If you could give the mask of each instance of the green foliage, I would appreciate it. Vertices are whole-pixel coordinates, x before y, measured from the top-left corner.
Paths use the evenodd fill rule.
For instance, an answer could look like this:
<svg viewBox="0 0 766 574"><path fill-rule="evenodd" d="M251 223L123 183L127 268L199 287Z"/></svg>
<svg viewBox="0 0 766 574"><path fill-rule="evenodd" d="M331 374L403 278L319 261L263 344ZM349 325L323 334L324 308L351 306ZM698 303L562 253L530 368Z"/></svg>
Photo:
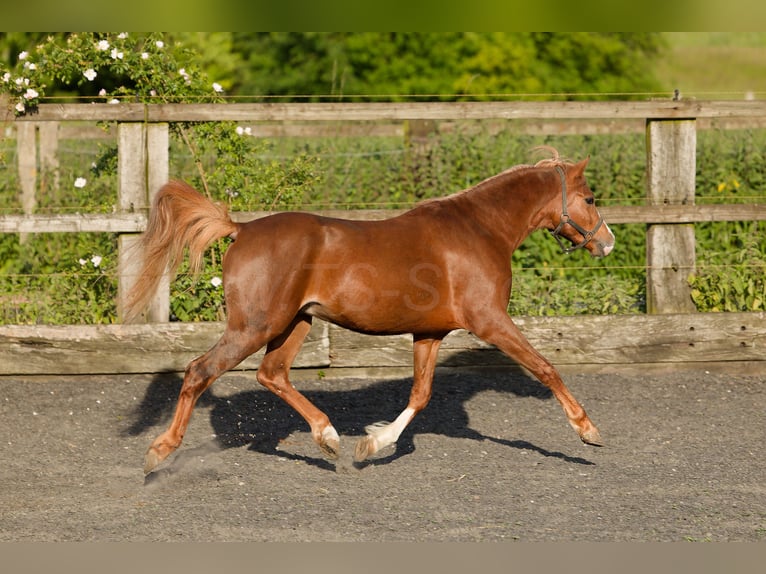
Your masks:
<svg viewBox="0 0 766 574"><path fill-rule="evenodd" d="M762 222L714 222L695 224L695 237L697 244L697 270L689 279L692 289L692 297L699 311L709 312L724 311L763 311L766 284L766 225ZM764 183L766 179L766 164L763 151L766 145L766 135L763 130L743 130L719 132L712 131L698 133L696 191L696 203L764 203Z"/></svg>
<svg viewBox="0 0 766 574"><path fill-rule="evenodd" d="M249 128L230 122L216 123L198 123L186 127L181 145L173 147L172 169L214 199L226 202L232 210L244 211L286 209L297 207L303 200L304 194L318 183L317 160L299 149L288 158L275 158L271 156L272 144L266 140L251 137ZM194 141L192 145L185 145L186 139Z"/></svg>
<svg viewBox="0 0 766 574"><path fill-rule="evenodd" d="M223 321L225 317L225 311L222 282L222 272L220 267L217 263L209 264L197 278L189 274L187 261L183 263L178 276L171 289L171 319L181 321L199 320L204 321ZM220 245L214 248L217 255L221 253L222 249Z"/></svg>
<svg viewBox="0 0 766 574"><path fill-rule="evenodd" d="M4 324L60 324L79 323L90 324L112 322L116 314L115 304L117 292L115 277L116 263L115 259L116 237L110 234L68 234L64 235L38 234L27 236L23 241L16 235L3 234L0 238L0 258L3 262L0 277L0 322Z"/></svg>
<svg viewBox="0 0 766 574"><path fill-rule="evenodd" d="M704 251L699 259L697 271L689 276L689 282L692 288L692 297L699 311L713 312L766 311L766 242L763 224L753 222L739 222L733 224L723 225L719 224L712 228L697 229L697 234L711 246L709 250Z"/></svg>
<svg viewBox="0 0 766 574"><path fill-rule="evenodd" d="M508 308L509 314L519 316L590 315L639 313L645 310L645 284L630 278L625 279L612 277L603 272L594 272L584 273L562 269L545 274L523 270L514 272L514 284Z"/></svg>
<svg viewBox="0 0 766 574"><path fill-rule="evenodd" d="M234 33L233 48L248 63L233 90L242 95L316 96L329 95L351 99L356 96L385 95L387 100L415 95L432 99L456 99L460 93L468 95L550 93L591 94L657 91L657 85L653 78L651 64L665 47L663 36L655 33L618 33L458 32L419 33L412 32L318 33L279 32Z"/></svg>

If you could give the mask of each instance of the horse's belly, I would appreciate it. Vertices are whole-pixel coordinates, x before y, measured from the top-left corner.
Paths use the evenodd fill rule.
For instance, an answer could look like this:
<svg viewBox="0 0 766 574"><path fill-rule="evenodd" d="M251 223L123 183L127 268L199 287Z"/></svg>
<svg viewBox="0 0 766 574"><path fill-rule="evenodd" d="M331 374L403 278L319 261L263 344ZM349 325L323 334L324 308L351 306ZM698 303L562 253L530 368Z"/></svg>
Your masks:
<svg viewBox="0 0 766 574"><path fill-rule="evenodd" d="M304 306L303 311L309 315L358 332L370 334L393 334L427 332L454 329L451 314L423 298L419 301L413 297L388 295L381 293L379 297L362 298L350 297L328 304L312 302Z"/></svg>

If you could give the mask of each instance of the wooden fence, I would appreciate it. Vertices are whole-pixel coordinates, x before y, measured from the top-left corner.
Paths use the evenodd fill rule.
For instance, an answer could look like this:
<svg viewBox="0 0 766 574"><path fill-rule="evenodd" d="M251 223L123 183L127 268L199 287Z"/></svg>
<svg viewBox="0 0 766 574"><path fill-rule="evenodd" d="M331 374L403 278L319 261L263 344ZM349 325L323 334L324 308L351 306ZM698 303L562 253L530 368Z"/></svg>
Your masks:
<svg viewBox="0 0 766 574"><path fill-rule="evenodd" d="M169 122L231 120L250 123L379 122L481 120L548 122L562 120L641 121L645 127L647 148L647 204L642 206L616 206L600 208L608 224L639 223L647 224L647 315L537 318L517 318L518 323L532 343L562 369L568 366L582 370L666 368L697 366L749 369L759 366L766 333L762 313L695 313L686 278L695 265L694 222L766 220L766 205L695 205L696 132L701 121L764 126L766 101L663 101L639 102L543 102L387 103L146 105L140 104L45 104L36 115L15 119L23 214L0 216L0 233L63 232L114 232L119 234L118 295L120 300L130 287L138 263L124 256L145 226L151 195L169 178ZM218 323L169 324L169 283L165 281L145 318L146 324L86 326L0 326L0 374L152 372L183 369L188 360L207 349L224 328ZM115 214L36 215L34 199L38 169L55 168L55 147L60 127L70 121L116 121L117 125L119 178L118 210ZM372 337L352 334L318 321L295 367L311 369L389 369L410 365L410 337ZM443 366L512 365L503 357L466 332L455 332L445 342L439 358ZM393 214L388 211L342 212L343 217L374 218ZM234 218L244 220L265 215L261 213L236 213ZM240 368L257 367L257 355Z"/></svg>

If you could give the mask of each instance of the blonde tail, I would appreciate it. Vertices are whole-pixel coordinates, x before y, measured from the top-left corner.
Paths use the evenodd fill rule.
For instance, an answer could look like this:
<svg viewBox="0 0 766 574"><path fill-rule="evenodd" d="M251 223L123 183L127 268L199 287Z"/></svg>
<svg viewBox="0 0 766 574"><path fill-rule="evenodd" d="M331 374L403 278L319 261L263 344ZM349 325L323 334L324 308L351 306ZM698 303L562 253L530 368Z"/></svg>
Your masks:
<svg viewBox="0 0 766 574"><path fill-rule="evenodd" d="M143 266L126 300L123 320L128 323L140 314L154 295L163 275L169 272L173 277L184 256L184 250L188 248L191 272L198 273L201 267L204 253L214 241L226 236L235 237L241 225L232 221L225 205L214 203L183 181L173 180L163 186L154 198L147 227L138 245L143 254Z"/></svg>

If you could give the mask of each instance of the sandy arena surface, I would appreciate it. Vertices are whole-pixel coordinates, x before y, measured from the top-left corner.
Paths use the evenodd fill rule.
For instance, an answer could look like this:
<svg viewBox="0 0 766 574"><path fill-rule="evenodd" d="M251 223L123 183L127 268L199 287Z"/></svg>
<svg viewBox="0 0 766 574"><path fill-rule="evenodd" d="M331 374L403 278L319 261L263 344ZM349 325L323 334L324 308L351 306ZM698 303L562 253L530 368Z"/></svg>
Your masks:
<svg viewBox="0 0 766 574"><path fill-rule="evenodd" d="M581 444L554 398L538 383L519 373L437 373L433 400L403 434L396 449L361 467L351 461L355 440L372 421L392 420L406 404L411 379L305 379L295 385L329 415L341 436L342 458L335 464L322 459L302 419L257 383L253 373L231 373L223 377L200 399L182 448L153 474L143 477L143 451L168 422L181 383L177 375L0 378L0 541L762 541L766 541L766 383L763 379L684 370L676 374L636 377L613 375L566 375L567 384L600 429L607 446L598 449Z"/></svg>

